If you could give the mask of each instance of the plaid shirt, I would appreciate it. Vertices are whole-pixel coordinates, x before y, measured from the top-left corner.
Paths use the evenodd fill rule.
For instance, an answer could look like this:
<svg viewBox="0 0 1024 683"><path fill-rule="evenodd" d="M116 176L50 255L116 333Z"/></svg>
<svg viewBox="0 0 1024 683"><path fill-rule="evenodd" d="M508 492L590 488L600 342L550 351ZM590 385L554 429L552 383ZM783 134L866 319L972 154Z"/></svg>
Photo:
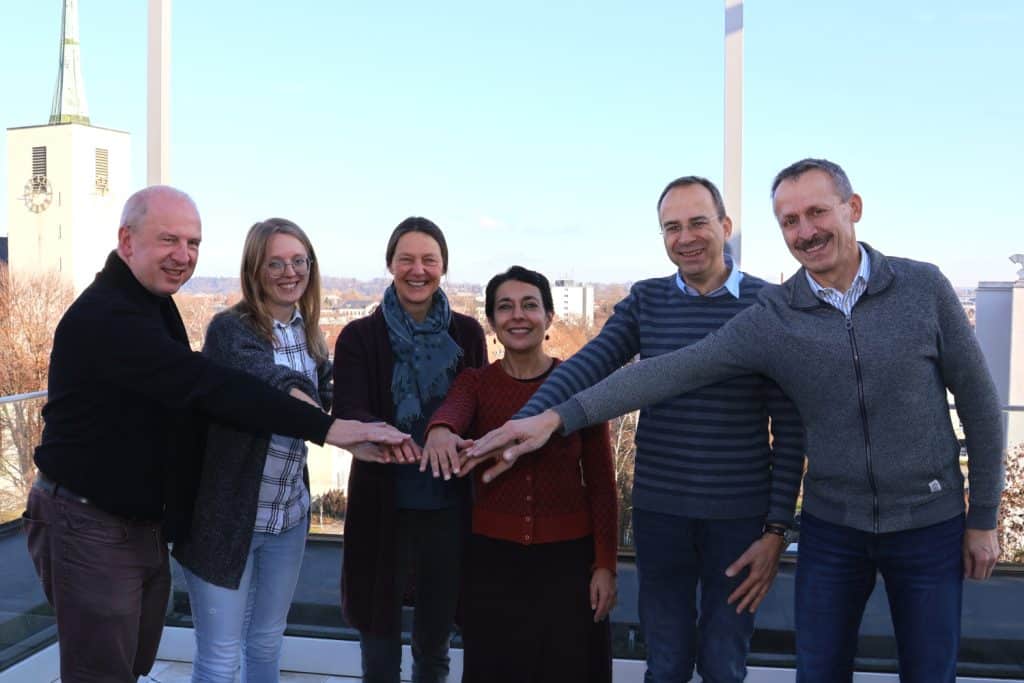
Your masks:
<svg viewBox="0 0 1024 683"><path fill-rule="evenodd" d="M310 506L309 493L303 482L302 476L307 454L306 444L302 440L275 434L271 437L261 482L254 530L258 532L278 534L304 521ZM316 364L309 353L301 316L297 309L289 323L273 322L275 363L304 374L317 386Z"/></svg>
<svg viewBox="0 0 1024 683"><path fill-rule="evenodd" d="M812 278L809 273L805 273L809 284L812 290L819 299L833 306L849 318L855 304L866 290L868 278L870 274L870 258L863 246L858 244L860 251L860 266L854 280L846 291L841 293L837 289L823 287Z"/></svg>

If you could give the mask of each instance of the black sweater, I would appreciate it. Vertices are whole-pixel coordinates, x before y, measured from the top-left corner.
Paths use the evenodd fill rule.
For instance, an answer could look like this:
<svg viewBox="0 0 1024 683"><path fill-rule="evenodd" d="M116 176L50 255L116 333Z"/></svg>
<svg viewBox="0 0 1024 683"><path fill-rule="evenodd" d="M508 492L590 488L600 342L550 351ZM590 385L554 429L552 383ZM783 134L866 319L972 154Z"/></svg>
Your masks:
<svg viewBox="0 0 1024 683"><path fill-rule="evenodd" d="M48 401L43 410L45 424L41 445L36 449L35 463L47 477L88 499L98 508L125 518L157 521L191 508L187 499L194 488L206 416L260 434L277 433L323 443L332 420L316 408L289 397L246 374L224 368L190 350L184 325L171 298L153 295L141 285L115 251L108 258L104 268L65 313L56 330L50 364ZM169 529L173 537L180 520Z"/></svg>

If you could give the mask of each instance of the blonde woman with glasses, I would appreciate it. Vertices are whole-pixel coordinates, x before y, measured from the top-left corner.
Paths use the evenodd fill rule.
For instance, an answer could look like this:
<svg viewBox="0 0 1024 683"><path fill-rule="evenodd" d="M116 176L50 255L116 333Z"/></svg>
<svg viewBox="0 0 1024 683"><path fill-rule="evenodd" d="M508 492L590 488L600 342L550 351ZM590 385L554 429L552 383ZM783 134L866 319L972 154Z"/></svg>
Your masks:
<svg viewBox="0 0 1024 683"><path fill-rule="evenodd" d="M241 683L263 683L279 681L279 661L286 619L299 574L308 528L310 501L305 442L287 436L246 434L227 425L213 424L208 432L190 534L175 546L173 554L185 569L196 641L192 682L234 682L241 658ZM241 268L242 301L212 318L203 351L216 361L253 374L280 390L329 410L332 397L331 366L319 324L320 278L314 251L306 234L295 223L278 217L254 224L246 237Z"/></svg>

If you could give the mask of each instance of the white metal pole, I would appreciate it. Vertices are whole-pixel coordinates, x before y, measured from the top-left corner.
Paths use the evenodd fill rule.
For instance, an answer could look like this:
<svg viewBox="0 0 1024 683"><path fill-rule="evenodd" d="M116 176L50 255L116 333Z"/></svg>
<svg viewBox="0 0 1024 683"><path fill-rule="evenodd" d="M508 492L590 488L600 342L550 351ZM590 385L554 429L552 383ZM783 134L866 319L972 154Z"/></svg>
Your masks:
<svg viewBox="0 0 1024 683"><path fill-rule="evenodd" d="M148 63L147 110L147 185L169 183L170 69L171 0L149 0L148 13Z"/></svg>
<svg viewBox="0 0 1024 683"><path fill-rule="evenodd" d="M733 259L738 266L741 262L742 190L742 131L743 107L743 0L725 0L725 31L724 52L725 56L724 85L724 197L727 213L732 219L733 231L730 243Z"/></svg>

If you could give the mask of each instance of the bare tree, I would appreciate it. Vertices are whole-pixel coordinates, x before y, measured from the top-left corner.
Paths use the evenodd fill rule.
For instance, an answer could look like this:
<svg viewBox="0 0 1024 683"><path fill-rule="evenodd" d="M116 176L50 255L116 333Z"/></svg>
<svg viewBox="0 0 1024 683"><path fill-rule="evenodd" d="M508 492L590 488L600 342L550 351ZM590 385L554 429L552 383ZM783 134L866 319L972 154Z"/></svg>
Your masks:
<svg viewBox="0 0 1024 683"><path fill-rule="evenodd" d="M204 341L206 329L214 314L225 307L230 298L238 299L237 292L230 295L188 294L178 293L173 297L182 319L189 337L190 345L193 350L201 350Z"/></svg>
<svg viewBox="0 0 1024 683"><path fill-rule="evenodd" d="M0 395L7 396L44 390L47 385L48 369L54 330L61 316L73 300L73 289L55 273L10 275L4 267L0 267L0 381ZM33 454L42 432L41 399L19 401L0 405L0 511L19 510L35 477Z"/></svg>
<svg viewBox="0 0 1024 683"><path fill-rule="evenodd" d="M618 519L619 541L620 547L633 547L632 514L632 495L634 476L635 452L635 437L639 413L635 411L614 419L610 424L611 430L612 451L619 510Z"/></svg>
<svg viewBox="0 0 1024 683"><path fill-rule="evenodd" d="M557 318L548 331L548 339L545 344L545 349L550 355L564 359L571 357L588 342L590 337L586 326L578 322L567 322Z"/></svg>
<svg viewBox="0 0 1024 683"><path fill-rule="evenodd" d="M998 526L1000 545L1002 550L1001 561L1007 562L1024 563L1024 444L1018 444L1008 452L1006 466L1006 486L1002 499Z"/></svg>

